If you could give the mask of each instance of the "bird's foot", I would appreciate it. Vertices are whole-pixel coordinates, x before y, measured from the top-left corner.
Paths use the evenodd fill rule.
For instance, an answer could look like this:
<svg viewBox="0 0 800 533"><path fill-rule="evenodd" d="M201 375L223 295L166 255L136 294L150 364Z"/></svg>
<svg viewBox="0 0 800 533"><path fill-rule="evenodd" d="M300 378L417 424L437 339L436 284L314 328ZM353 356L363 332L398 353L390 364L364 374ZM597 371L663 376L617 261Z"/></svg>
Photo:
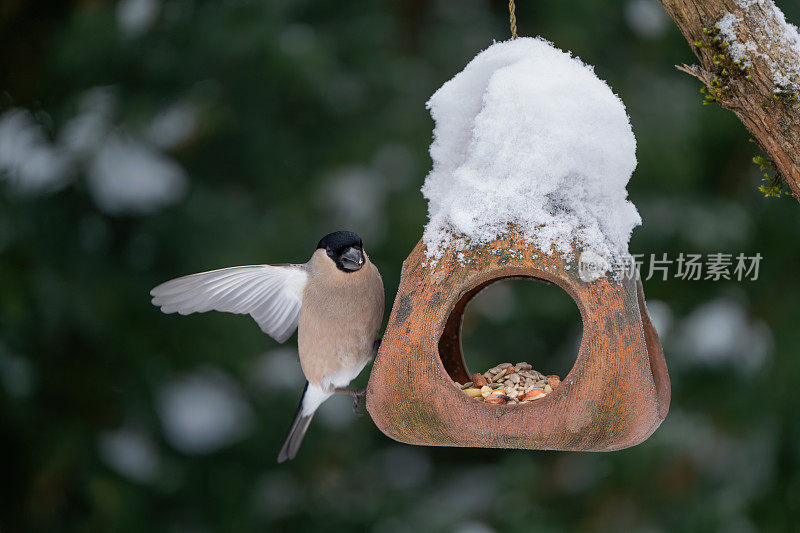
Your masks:
<svg viewBox="0 0 800 533"><path fill-rule="evenodd" d="M351 396L353 400L353 407L354 413L358 416L363 416L364 413L361 409L359 399L366 396L366 389L355 390L347 389L337 388L333 390L336 393L340 393L347 394Z"/></svg>

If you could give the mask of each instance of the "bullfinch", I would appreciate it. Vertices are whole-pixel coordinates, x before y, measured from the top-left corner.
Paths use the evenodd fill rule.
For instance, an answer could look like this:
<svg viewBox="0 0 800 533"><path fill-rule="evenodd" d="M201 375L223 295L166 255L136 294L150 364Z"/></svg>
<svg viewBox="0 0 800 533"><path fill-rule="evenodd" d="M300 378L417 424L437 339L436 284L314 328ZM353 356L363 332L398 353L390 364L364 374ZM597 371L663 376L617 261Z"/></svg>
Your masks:
<svg viewBox="0 0 800 533"><path fill-rule="evenodd" d="M241 266L194 274L166 282L151 290L152 302L165 313L188 314L213 310L253 316L263 332L280 342L285 342L297 328L299 358L306 381L305 389L287 437L278 456L278 463L294 458L317 408L335 392L349 393L356 399L364 392L344 389L361 371L374 355L384 311L384 286L379 272L363 249L362 239L352 231L338 231L322 237L308 263Z"/></svg>

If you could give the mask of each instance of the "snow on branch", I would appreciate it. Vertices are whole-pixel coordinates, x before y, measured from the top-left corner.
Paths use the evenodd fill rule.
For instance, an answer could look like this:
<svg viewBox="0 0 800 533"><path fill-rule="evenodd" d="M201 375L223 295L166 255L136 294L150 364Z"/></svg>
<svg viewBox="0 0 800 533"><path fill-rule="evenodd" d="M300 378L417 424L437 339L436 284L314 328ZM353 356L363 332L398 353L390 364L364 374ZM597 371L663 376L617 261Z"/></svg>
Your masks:
<svg viewBox="0 0 800 533"><path fill-rule="evenodd" d="M769 158L757 158L762 167L768 170L762 190L767 195L780 195L783 179L794 197L800 199L800 37L796 26L790 24L772 0L661 0L662 4L684 35L700 61L700 65L677 67L701 80L705 86L706 103L717 103L733 111L752 133ZM769 168L775 168L775 175L770 176Z"/></svg>

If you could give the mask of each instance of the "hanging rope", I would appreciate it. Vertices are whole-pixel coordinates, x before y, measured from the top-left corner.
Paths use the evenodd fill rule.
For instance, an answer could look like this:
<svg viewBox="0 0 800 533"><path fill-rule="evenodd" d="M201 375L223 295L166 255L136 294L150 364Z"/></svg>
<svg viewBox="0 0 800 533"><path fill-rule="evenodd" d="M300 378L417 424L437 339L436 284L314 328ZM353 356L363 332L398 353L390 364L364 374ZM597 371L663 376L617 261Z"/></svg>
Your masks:
<svg viewBox="0 0 800 533"><path fill-rule="evenodd" d="M510 28L512 39L516 39L518 37L517 32L517 26L515 12L515 4L514 0L509 0L509 7L510 17L509 15Z"/></svg>

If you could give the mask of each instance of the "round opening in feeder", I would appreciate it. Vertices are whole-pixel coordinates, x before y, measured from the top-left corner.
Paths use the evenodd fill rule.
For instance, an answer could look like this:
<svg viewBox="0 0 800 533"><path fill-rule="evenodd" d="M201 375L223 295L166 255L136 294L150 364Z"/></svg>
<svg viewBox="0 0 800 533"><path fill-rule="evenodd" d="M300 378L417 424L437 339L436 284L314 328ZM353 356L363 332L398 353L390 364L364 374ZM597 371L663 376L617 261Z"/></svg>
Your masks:
<svg viewBox="0 0 800 533"><path fill-rule="evenodd" d="M583 326L579 309L570 295L555 284L534 278L511 278L489 284L477 294L467 305L464 312L461 333L462 352L469 372L482 372L500 363L525 361L544 374L556 374L562 377L571 369L576 359L580 344Z"/></svg>
<svg viewBox="0 0 800 533"><path fill-rule="evenodd" d="M439 356L445 369L452 380L460 384L471 382L473 373L484 374L497 365L507 363L514 365L521 362L531 364L533 374L556 375L563 379L575 363L580 345L583 327L580 311L573 298L557 284L539 278L526 276L510 276L487 281L463 294L450 314L438 345Z"/></svg>

